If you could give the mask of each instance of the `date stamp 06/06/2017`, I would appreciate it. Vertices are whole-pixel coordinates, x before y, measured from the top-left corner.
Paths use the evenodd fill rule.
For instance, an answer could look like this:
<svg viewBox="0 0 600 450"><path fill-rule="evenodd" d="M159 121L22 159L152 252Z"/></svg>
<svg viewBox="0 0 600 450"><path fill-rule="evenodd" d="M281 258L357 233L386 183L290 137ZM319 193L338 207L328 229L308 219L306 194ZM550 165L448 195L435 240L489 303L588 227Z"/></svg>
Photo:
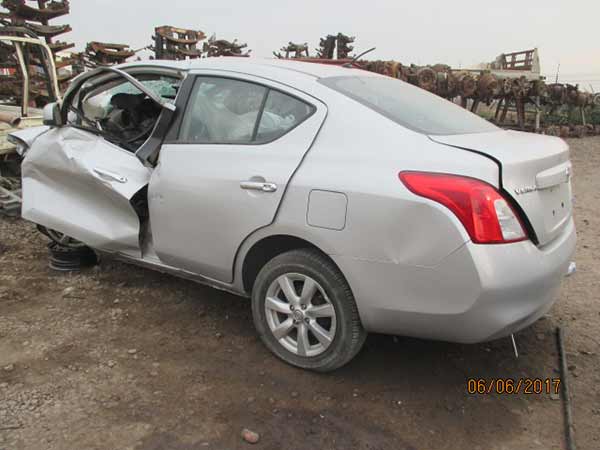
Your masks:
<svg viewBox="0 0 600 450"><path fill-rule="evenodd" d="M543 394L558 395L560 392L561 378L555 378L467 378L467 394L505 394L512 395L523 394L528 395Z"/></svg>

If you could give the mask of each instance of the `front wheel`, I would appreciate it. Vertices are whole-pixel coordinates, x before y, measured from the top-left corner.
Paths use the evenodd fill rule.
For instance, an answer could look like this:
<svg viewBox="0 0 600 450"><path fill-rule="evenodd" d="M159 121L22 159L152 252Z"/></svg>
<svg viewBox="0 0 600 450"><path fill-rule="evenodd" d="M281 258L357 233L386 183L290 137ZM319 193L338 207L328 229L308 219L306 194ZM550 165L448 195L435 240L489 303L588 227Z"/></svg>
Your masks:
<svg viewBox="0 0 600 450"><path fill-rule="evenodd" d="M324 372L336 369L349 362L360 350L366 337L366 333L361 324L353 295L345 279L337 267L328 259L316 250L302 249L284 253L274 258L263 267L256 280L252 294L252 309L255 326L265 345L277 356L288 363L301 368Z"/></svg>

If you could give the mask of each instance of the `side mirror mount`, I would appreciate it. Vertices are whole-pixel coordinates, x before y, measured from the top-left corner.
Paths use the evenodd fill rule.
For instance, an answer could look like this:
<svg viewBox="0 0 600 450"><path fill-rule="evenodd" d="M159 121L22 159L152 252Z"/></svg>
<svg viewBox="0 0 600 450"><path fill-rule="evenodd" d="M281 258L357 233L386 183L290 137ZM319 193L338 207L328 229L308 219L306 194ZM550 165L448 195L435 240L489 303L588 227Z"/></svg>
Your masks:
<svg viewBox="0 0 600 450"><path fill-rule="evenodd" d="M54 102L46 105L43 109L43 124L48 126L55 127L60 127L62 124L62 122L59 103Z"/></svg>

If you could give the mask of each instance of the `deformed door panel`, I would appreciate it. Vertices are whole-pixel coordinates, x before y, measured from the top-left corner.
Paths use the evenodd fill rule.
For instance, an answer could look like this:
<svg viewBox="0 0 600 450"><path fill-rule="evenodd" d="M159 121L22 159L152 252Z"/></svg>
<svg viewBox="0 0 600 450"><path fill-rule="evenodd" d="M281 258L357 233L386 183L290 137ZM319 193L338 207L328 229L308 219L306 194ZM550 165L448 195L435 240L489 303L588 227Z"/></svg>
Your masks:
<svg viewBox="0 0 600 450"><path fill-rule="evenodd" d="M22 165L23 191L23 201L22 214L24 218L33 222L64 233L94 248L141 257L139 245L139 219L129 200L148 183L151 172L134 154L108 142L100 136L72 127L54 128L39 138L27 153Z"/></svg>

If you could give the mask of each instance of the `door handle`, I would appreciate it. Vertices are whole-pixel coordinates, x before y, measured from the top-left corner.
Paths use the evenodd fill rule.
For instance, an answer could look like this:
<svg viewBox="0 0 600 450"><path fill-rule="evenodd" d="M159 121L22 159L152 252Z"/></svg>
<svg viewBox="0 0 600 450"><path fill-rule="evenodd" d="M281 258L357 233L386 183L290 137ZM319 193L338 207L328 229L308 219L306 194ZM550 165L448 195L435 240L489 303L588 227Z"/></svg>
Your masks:
<svg viewBox="0 0 600 450"><path fill-rule="evenodd" d="M128 181L127 178L111 172L103 169L95 168L94 167L94 172L98 175L102 177L111 179L114 181L121 183L125 183Z"/></svg>
<svg viewBox="0 0 600 450"><path fill-rule="evenodd" d="M243 181L239 184L241 188L247 190L256 190L264 192L269 192L271 193L277 191L277 185L273 183L268 182L250 181Z"/></svg>

